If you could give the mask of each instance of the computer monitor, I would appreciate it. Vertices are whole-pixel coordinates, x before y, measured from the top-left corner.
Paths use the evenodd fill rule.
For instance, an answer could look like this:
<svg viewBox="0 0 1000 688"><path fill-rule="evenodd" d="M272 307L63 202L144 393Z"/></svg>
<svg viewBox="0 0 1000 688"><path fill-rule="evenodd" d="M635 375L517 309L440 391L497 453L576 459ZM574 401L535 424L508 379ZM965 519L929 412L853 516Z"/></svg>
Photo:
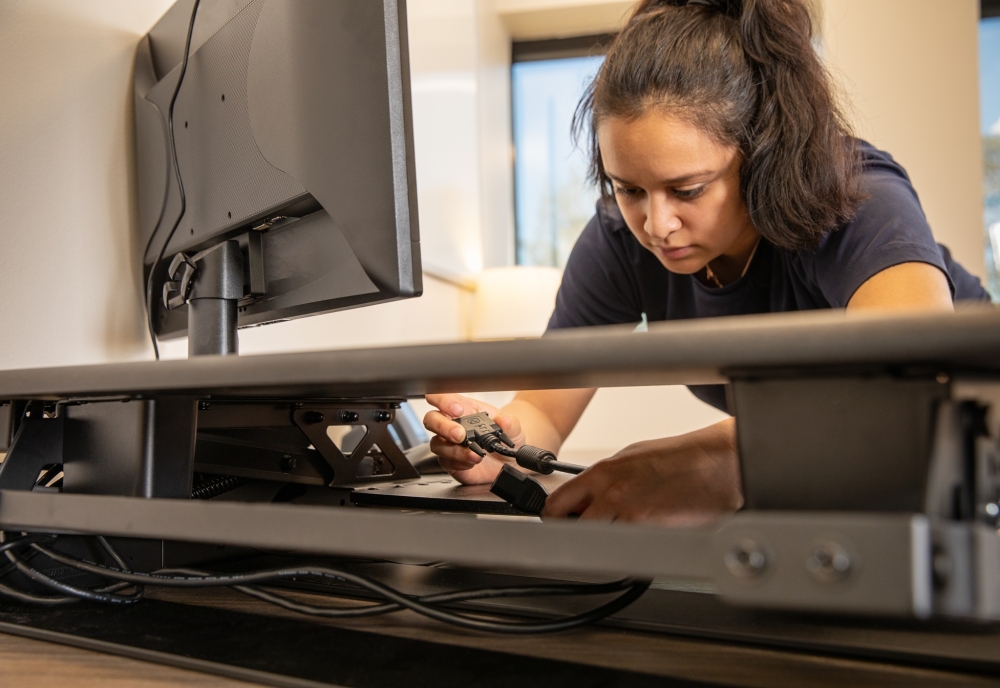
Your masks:
<svg viewBox="0 0 1000 688"><path fill-rule="evenodd" d="M405 0L201 0L192 30L188 64L174 105L174 146L187 203L182 216L167 116L179 79L195 0L178 0L140 43L136 55L134 81L138 203L135 243L144 278L152 272L151 327L163 339L186 334L191 307L166 308L162 297L170 263L178 254L193 255L232 240L240 242L243 288L235 312L239 328L420 295L422 289L415 184Z"/></svg>

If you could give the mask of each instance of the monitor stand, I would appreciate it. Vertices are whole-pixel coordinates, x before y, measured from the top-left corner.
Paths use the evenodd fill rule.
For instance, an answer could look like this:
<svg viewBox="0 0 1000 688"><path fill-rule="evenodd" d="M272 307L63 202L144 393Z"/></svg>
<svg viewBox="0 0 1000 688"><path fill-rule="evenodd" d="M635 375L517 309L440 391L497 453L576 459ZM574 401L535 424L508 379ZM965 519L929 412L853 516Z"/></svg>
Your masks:
<svg viewBox="0 0 1000 688"><path fill-rule="evenodd" d="M354 399L227 399L224 395L194 396L164 392L138 398L98 399L68 399L0 407L7 415L12 445L0 469L0 489L29 490L37 488L39 477L61 469L63 492L117 496L189 499L197 495L195 477L219 484L207 490L215 496L220 489L253 480L305 489L343 488L421 478L393 437L395 416L405 399L393 397ZM259 233L248 233L248 254L243 253L240 240L232 239L193 255L179 253L172 260L163 290L164 306L170 309L188 306L189 357L238 355L237 317L239 299L264 293Z"/></svg>
<svg viewBox="0 0 1000 688"><path fill-rule="evenodd" d="M238 355L238 340L237 323L238 301L244 297L244 257L238 240L229 240L191 256L179 252L171 262L163 289L163 303L166 308L173 310L186 305L188 309L189 357L212 355ZM251 241L250 262L254 259Z"/></svg>

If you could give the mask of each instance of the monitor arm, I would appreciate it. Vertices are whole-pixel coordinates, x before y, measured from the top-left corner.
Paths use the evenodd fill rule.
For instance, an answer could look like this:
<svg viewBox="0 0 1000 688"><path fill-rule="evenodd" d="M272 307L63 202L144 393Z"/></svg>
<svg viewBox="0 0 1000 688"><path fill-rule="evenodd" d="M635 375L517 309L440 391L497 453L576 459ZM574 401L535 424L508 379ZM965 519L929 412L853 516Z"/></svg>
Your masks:
<svg viewBox="0 0 1000 688"><path fill-rule="evenodd" d="M173 310L184 305L188 306L189 357L205 355L230 355L238 353L237 317L237 303L244 296L243 257L238 240L229 240L191 256L179 252L173 259L168 270L168 279L163 286L163 301L166 308Z"/></svg>

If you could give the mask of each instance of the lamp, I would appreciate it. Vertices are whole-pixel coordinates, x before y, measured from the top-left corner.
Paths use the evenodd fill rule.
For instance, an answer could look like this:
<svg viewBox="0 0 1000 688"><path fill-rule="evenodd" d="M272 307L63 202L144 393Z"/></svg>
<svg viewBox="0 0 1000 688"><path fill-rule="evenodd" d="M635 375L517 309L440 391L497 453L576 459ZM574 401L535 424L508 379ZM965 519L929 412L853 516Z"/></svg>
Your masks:
<svg viewBox="0 0 1000 688"><path fill-rule="evenodd" d="M487 269L478 276L475 294L470 336L474 340L491 340L541 336L545 330L555 304L555 299L563 273L556 268L535 266L516 266Z"/></svg>

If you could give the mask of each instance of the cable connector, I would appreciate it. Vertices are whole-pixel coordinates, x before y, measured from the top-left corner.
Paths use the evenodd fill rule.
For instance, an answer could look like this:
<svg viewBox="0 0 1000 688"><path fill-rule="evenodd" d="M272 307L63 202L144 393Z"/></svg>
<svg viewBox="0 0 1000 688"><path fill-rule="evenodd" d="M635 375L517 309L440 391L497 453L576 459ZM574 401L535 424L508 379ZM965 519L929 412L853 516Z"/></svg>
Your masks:
<svg viewBox="0 0 1000 688"><path fill-rule="evenodd" d="M488 413L482 412L474 415L461 417L456 421L462 426L466 433L466 438L463 444L477 454L482 457L489 453L497 453L511 457L515 456L514 443L499 426L490 417Z"/></svg>
<svg viewBox="0 0 1000 688"><path fill-rule="evenodd" d="M513 458L522 467L546 475L558 471L573 474L583 473L585 467L558 461L556 455L550 451L529 445L524 445L515 450L513 442L485 411L477 414L458 418L457 422L466 430L466 438L463 444L482 457L487 453L494 453Z"/></svg>
<svg viewBox="0 0 1000 688"><path fill-rule="evenodd" d="M557 471L573 474L578 474L584 471L586 467L559 461L555 454L547 450L528 445L524 445L517 450L515 458L518 465L541 474L547 475Z"/></svg>
<svg viewBox="0 0 1000 688"><path fill-rule="evenodd" d="M491 487L490 491L503 499L519 510L528 514L539 515L543 510L548 494L544 487L535 479L521 472L509 465L504 465Z"/></svg>

